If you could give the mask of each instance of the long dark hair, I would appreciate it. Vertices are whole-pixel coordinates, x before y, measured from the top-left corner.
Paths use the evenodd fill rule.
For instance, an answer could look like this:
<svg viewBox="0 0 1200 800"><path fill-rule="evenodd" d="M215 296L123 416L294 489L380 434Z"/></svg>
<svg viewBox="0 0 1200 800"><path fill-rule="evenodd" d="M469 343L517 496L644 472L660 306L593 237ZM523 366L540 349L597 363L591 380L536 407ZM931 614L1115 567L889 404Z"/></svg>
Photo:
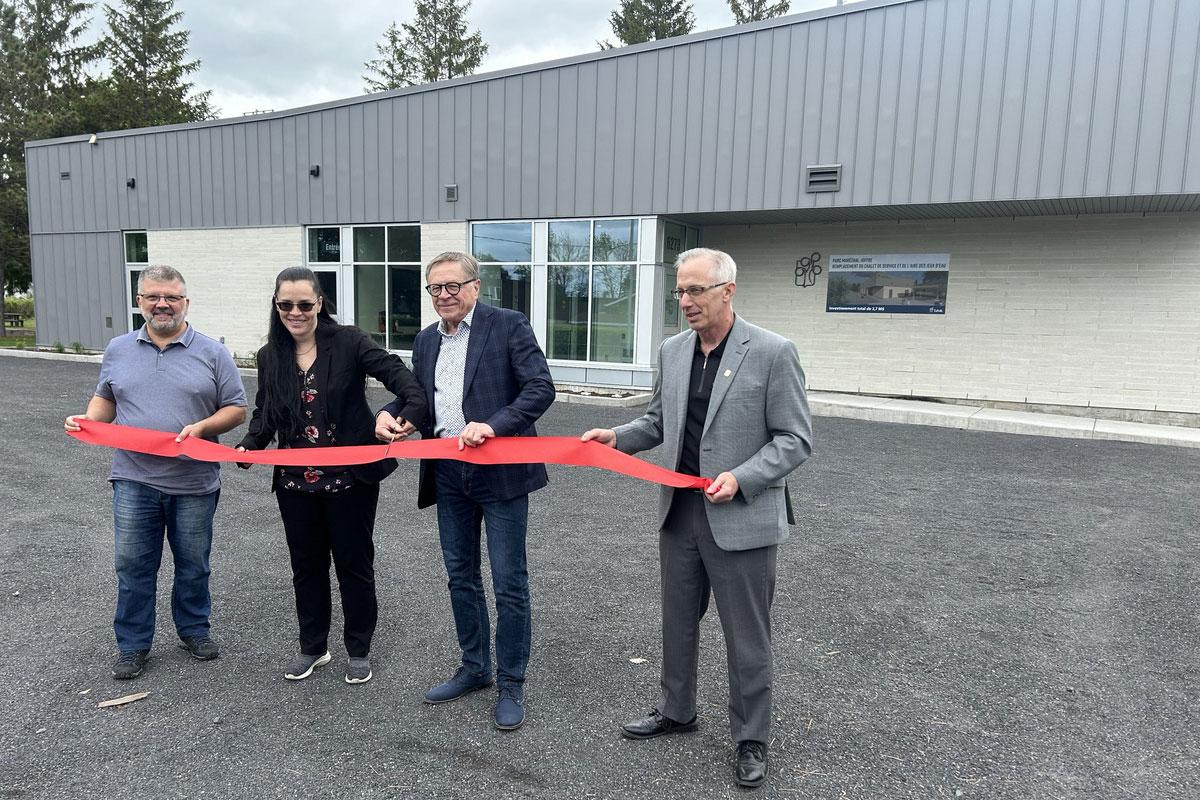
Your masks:
<svg viewBox="0 0 1200 800"><path fill-rule="evenodd" d="M282 321L274 304L282 282L308 282L322 302L317 318L317 336L321 335L325 330L340 327L331 315L335 311L330 300L324 294L316 274L306 267L287 267L277 275L270 309L267 344L262 353L260 376L265 391L263 412L268 423L283 435L286 442L303 429L295 352L295 340Z"/></svg>

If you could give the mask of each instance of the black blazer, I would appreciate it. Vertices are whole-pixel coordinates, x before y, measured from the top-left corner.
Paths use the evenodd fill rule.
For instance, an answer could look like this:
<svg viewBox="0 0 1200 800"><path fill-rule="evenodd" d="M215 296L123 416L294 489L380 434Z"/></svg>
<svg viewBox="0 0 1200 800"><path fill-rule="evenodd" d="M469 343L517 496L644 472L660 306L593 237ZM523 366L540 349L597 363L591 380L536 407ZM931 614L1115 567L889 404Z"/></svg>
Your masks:
<svg viewBox="0 0 1200 800"><path fill-rule="evenodd" d="M401 358L380 348L359 328L336 325L323 325L317 328L317 366L324 376L326 412L329 421L337 425L339 445L379 444L374 435L375 416L368 405L365 394L365 379L368 375L377 379L396 396L401 416L419 426L425 424L427 405L423 391ZM279 448L287 446L283 434L272 427L262 409L265 400L264 370L274 355L267 345L258 351L258 388L248 432L239 445L249 450L265 449L274 437ZM368 464L350 466L353 478L366 483L379 483L397 468L396 459L390 458Z"/></svg>

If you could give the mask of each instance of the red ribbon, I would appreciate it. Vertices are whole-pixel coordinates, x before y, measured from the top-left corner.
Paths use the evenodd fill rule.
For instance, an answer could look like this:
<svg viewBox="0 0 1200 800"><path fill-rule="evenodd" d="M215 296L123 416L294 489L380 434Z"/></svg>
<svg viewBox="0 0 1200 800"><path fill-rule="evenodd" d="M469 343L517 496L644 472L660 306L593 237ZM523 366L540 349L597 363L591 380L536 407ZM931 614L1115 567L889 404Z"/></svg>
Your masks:
<svg viewBox="0 0 1200 800"><path fill-rule="evenodd" d="M595 467L671 487L705 489L712 481L708 478L681 474L644 461L596 442L584 442L574 437L496 437L477 447L458 450L458 439L435 439L393 442L389 444L249 451L241 452L227 446L192 437L177 443L175 433L164 432L78 419L81 430L68 433L82 442L164 457L184 456L204 462L233 462L287 466L337 466L365 464L386 458L425 459L451 459L479 465L542 463Z"/></svg>

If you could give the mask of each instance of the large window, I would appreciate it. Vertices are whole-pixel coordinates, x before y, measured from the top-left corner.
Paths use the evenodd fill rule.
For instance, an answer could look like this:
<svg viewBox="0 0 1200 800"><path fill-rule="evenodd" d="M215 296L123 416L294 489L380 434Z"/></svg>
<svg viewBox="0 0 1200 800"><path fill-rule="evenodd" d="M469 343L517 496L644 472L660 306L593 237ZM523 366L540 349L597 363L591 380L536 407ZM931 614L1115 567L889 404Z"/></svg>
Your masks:
<svg viewBox="0 0 1200 800"><path fill-rule="evenodd" d="M334 300L341 321L355 325L369 334L376 343L391 350L411 350L416 335L420 329L422 293L419 225L371 225L373 226L318 227L308 228L307 263L316 273L326 296ZM339 277L348 297L338 297Z"/></svg>
<svg viewBox="0 0 1200 800"><path fill-rule="evenodd" d="M519 311L529 318L531 299L531 267L533 255L533 226L530 222L479 223L472 226L471 252L480 263L480 297L488 304Z"/></svg>
<svg viewBox="0 0 1200 800"><path fill-rule="evenodd" d="M547 232L548 282L547 305L547 356L556 359L602 362L629 363L633 362L636 307L636 285L639 221L635 219L550 221Z"/></svg>
<svg viewBox="0 0 1200 800"><path fill-rule="evenodd" d="M634 362L640 218L523 222L490 222L471 225L471 251L481 263L481 295L485 302L530 314L535 264L539 281L545 280L545 347L548 358L572 361L628 364Z"/></svg>
<svg viewBox="0 0 1200 800"><path fill-rule="evenodd" d="M145 322L144 318L137 303L137 283L141 272L149 263L148 254L147 235L146 231L126 231L124 235L124 255L127 278L127 288L129 300L128 317L129 331L138 330Z"/></svg>

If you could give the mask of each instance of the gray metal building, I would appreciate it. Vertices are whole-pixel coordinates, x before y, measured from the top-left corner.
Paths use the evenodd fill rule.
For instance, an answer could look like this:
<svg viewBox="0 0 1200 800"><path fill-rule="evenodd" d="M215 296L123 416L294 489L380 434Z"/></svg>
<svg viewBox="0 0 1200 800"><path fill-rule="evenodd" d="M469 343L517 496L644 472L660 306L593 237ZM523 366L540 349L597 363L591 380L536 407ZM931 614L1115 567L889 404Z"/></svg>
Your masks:
<svg viewBox="0 0 1200 800"><path fill-rule="evenodd" d="M272 276L280 267L301 262L318 267L348 320L400 352L432 314L420 296L420 263L449 246L473 250L488 263L484 296L529 313L559 380L613 386L649 386L657 341L681 325L669 299L674 253L696 242L727 248L740 263L738 311L794 338L816 389L1200 413L1200 334L1193 309L1200 298L1200 104L1197 100L1200 4L1189 0L867 0L845 6L452 81L254 117L30 142L26 149L39 344L78 342L94 349L136 324L130 289L140 263L172 262L190 279L195 324L245 354L264 336ZM831 293L834 255L947 255L940 312L839 314Z"/></svg>

